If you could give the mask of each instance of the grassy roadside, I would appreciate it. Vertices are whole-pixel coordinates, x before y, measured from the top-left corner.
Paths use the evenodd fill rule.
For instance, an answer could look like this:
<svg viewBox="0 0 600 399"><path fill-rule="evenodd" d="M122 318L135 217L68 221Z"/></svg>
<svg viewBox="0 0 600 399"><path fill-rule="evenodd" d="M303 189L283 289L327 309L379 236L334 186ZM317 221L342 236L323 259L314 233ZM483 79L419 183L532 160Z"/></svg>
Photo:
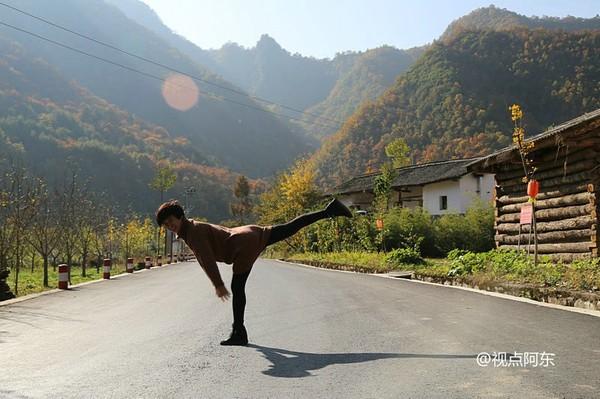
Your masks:
<svg viewBox="0 0 600 399"><path fill-rule="evenodd" d="M452 259L445 258L441 259L428 258L421 264L394 264L386 263L385 252L348 252L308 253L291 254L286 256L275 254L270 256L300 263L304 262L315 265L374 273L382 273L399 270L413 270L418 278L427 277L454 279L467 279L476 283L496 282L502 283L526 284L541 287L552 287L591 292L600 292L600 261L575 262L571 264L540 263L537 267L532 267L521 258L517 258L510 254L487 253L479 254L470 254Z"/></svg>
<svg viewBox="0 0 600 399"><path fill-rule="evenodd" d="M402 265L386 263L386 253L382 252L359 252L343 251L341 252L318 253L312 252L290 254L279 252L271 252L263 256L278 259L282 259L299 262L321 263L333 265L347 266L350 269L359 269L363 272L374 273L385 273L393 271L406 270L413 270L428 276L446 276L451 268L449 260L445 259L431 258L425 259L423 264L402 264Z"/></svg>
<svg viewBox="0 0 600 399"><path fill-rule="evenodd" d="M48 287L43 287L43 271L41 267L35 267L32 273L30 268L20 270L19 276L18 293L17 297L57 288L58 286L58 267L55 272L51 266L48 271ZM96 272L96 267L86 268L86 277L81 277L81 267L73 267L71 270L71 284L76 284L88 281L103 279L103 268L99 267L99 272ZM111 268L111 276L117 275L125 272L125 265L113 265ZM15 274L12 270L7 280L12 292L14 293Z"/></svg>

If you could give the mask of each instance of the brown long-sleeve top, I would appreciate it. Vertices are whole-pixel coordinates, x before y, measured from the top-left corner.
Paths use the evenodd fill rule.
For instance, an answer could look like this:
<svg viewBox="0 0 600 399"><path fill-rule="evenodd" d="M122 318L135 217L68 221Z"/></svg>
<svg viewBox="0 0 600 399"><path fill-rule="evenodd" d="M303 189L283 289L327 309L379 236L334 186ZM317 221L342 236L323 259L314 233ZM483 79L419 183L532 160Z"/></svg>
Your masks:
<svg viewBox="0 0 600 399"><path fill-rule="evenodd" d="M201 266L211 281L215 288L224 285L216 262L222 262L233 265L232 269L234 274L245 272L250 270L256 260L267 244L272 226L262 226L253 224L240 226L231 228L211 223L197 221L183 217L182 222L178 236L182 238L192 251Z"/></svg>

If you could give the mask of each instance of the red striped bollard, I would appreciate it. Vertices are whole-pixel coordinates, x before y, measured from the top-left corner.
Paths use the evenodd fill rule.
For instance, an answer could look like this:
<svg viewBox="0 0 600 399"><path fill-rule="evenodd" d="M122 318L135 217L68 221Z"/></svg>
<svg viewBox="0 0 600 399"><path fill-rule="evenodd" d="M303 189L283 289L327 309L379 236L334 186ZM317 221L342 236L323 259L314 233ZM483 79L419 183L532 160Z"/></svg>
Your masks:
<svg viewBox="0 0 600 399"><path fill-rule="evenodd" d="M157 266L162 266L162 255L158 255L157 258Z"/></svg>
<svg viewBox="0 0 600 399"><path fill-rule="evenodd" d="M127 258L127 260L126 269L127 273L133 273L134 269L134 259L132 258Z"/></svg>
<svg viewBox="0 0 600 399"><path fill-rule="evenodd" d="M150 256L146 256L145 259L145 267L146 269L150 269L152 265L151 258Z"/></svg>
<svg viewBox="0 0 600 399"><path fill-rule="evenodd" d="M103 278L106 279L110 279L111 261L111 259L107 258L105 260L104 258L103 274Z"/></svg>
<svg viewBox="0 0 600 399"><path fill-rule="evenodd" d="M60 264L58 267L58 288L61 289L68 289L68 265L64 264Z"/></svg>

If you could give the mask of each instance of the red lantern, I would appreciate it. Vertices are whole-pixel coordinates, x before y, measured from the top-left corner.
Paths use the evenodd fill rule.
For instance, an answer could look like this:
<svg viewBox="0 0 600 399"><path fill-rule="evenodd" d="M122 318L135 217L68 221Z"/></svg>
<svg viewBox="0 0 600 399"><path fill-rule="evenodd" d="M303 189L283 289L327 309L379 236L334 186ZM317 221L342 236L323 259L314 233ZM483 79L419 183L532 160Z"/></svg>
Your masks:
<svg viewBox="0 0 600 399"><path fill-rule="evenodd" d="M539 182L536 180L533 179L529 181L527 189L527 194L532 198L536 198L537 195L539 191Z"/></svg>

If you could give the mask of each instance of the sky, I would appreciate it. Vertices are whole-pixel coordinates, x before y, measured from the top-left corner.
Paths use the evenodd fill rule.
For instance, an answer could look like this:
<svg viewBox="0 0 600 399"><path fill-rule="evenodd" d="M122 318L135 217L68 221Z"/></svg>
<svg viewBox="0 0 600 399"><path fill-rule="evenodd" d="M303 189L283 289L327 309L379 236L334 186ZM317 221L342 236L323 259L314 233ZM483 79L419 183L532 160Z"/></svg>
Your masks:
<svg viewBox="0 0 600 399"><path fill-rule="evenodd" d="M395 0L175 0L142 0L156 11L166 25L179 34L205 49L218 48L228 42L235 42L245 47L253 47L262 34L268 34L288 51L318 58L333 58L336 53L350 50L360 51L385 45L390 45L404 49L429 43L441 35L449 23L475 9L493 4L499 8L505 8L523 15L593 17L600 13L600 0L505 0L487 1L469 0L447 1L437 0L415 1Z"/></svg>

